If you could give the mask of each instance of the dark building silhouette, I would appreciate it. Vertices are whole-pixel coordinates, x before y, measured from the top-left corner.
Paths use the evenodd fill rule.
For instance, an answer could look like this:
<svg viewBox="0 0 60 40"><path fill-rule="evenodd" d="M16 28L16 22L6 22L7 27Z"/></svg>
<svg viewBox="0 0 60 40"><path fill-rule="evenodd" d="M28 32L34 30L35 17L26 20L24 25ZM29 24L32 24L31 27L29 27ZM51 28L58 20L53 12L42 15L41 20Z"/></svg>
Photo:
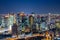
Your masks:
<svg viewBox="0 0 60 40"><path fill-rule="evenodd" d="M18 27L16 23L14 23L12 27L12 35L17 35L18 33Z"/></svg>

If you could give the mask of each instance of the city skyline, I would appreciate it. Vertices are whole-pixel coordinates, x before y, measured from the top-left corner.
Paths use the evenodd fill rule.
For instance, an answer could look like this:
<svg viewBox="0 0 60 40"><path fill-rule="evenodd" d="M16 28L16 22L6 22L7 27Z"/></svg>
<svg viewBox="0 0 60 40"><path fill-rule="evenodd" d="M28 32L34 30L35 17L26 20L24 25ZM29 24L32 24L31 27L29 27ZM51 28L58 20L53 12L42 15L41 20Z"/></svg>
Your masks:
<svg viewBox="0 0 60 40"><path fill-rule="evenodd" d="M33 12L41 14L44 13L42 14L51 13L58 13L59 15L60 11L60 0L0 0L0 14L4 13L2 14L6 13L4 14L11 12L16 13L20 12L24 12L28 14L31 14L29 13Z"/></svg>
<svg viewBox="0 0 60 40"><path fill-rule="evenodd" d="M0 0L0 40L21 40L19 39L24 40L60 40L60 0Z"/></svg>

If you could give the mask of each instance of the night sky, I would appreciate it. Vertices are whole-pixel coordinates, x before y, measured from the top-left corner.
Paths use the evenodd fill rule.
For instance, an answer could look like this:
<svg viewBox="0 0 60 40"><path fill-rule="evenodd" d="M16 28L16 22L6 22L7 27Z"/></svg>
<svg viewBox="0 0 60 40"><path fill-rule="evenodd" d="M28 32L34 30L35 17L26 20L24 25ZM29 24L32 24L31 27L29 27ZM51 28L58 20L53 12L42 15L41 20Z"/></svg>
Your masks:
<svg viewBox="0 0 60 40"><path fill-rule="evenodd" d="M32 12L43 14L41 13L60 13L60 0L0 0L0 14L4 13L8 13L13 12L13 13L24 12L28 14Z"/></svg>

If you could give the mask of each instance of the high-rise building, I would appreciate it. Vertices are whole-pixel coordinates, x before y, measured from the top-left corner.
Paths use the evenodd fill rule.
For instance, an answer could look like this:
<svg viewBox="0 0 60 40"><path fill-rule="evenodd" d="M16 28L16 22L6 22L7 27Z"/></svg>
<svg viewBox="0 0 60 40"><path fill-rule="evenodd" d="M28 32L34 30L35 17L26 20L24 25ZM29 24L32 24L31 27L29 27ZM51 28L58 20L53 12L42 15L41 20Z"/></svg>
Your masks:
<svg viewBox="0 0 60 40"><path fill-rule="evenodd" d="M5 28L8 28L8 16L5 16L4 19Z"/></svg>
<svg viewBox="0 0 60 40"><path fill-rule="evenodd" d="M2 26L0 27L4 28L5 26L4 20L4 16L2 16Z"/></svg>
<svg viewBox="0 0 60 40"><path fill-rule="evenodd" d="M0 29L2 25L2 16L0 14Z"/></svg>
<svg viewBox="0 0 60 40"><path fill-rule="evenodd" d="M16 23L13 23L12 28L12 34L13 36L17 35L18 37L18 27Z"/></svg>
<svg viewBox="0 0 60 40"><path fill-rule="evenodd" d="M36 24L37 31L38 30L40 30L40 26L41 20L40 15L37 15Z"/></svg>
<svg viewBox="0 0 60 40"><path fill-rule="evenodd" d="M14 22L15 24L15 18L14 14L9 14L8 23L9 30L11 30L13 25Z"/></svg>
<svg viewBox="0 0 60 40"><path fill-rule="evenodd" d="M29 24L29 15L27 13L26 18L26 22L28 26Z"/></svg>
<svg viewBox="0 0 60 40"><path fill-rule="evenodd" d="M34 21L34 18L31 14L29 17L29 24L32 25L33 25Z"/></svg>
<svg viewBox="0 0 60 40"><path fill-rule="evenodd" d="M19 32L20 30L19 35L20 33L21 32L25 30L25 25L27 24L26 21L27 20L25 15L22 11L21 13L17 14L17 22L18 26L18 30Z"/></svg>
<svg viewBox="0 0 60 40"><path fill-rule="evenodd" d="M18 29L18 33L21 34L22 28L22 17L20 16L20 12L18 15L17 13L16 20L17 18L16 22L17 20Z"/></svg>

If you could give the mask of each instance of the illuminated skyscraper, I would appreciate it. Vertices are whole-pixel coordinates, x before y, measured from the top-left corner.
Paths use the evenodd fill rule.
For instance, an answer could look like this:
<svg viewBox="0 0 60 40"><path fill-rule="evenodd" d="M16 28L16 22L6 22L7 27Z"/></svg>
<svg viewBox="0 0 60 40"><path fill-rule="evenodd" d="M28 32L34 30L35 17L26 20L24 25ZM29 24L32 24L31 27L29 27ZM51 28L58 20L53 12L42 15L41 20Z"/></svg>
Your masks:
<svg viewBox="0 0 60 40"><path fill-rule="evenodd" d="M37 15L36 22L36 26L37 30L40 30L40 26L41 20L40 15Z"/></svg>
<svg viewBox="0 0 60 40"><path fill-rule="evenodd" d="M2 16L0 14L0 29L2 25Z"/></svg>
<svg viewBox="0 0 60 40"><path fill-rule="evenodd" d="M26 21L26 17L24 13L25 12L20 12L22 13L17 14L17 18L18 30L20 34L20 31L24 31L25 27L26 22L25 24Z"/></svg>
<svg viewBox="0 0 60 40"><path fill-rule="evenodd" d="M4 29L5 25L4 20L4 16L2 16L2 26Z"/></svg>
<svg viewBox="0 0 60 40"><path fill-rule="evenodd" d="M20 12L18 15L17 13L16 20L17 18L16 22L17 20L18 29L18 33L21 34L22 28L22 17L20 16Z"/></svg>
<svg viewBox="0 0 60 40"><path fill-rule="evenodd" d="M13 14L9 14L8 23L9 28L11 31L12 26L15 21L15 16Z"/></svg>
<svg viewBox="0 0 60 40"><path fill-rule="evenodd" d="M5 28L8 28L8 16L5 16L4 19Z"/></svg>
<svg viewBox="0 0 60 40"><path fill-rule="evenodd" d="M32 25L33 25L34 21L34 18L31 14L29 17L29 24Z"/></svg>
<svg viewBox="0 0 60 40"><path fill-rule="evenodd" d="M8 28L8 18L10 18L6 15L5 15L3 16L2 17L2 22L1 27L4 28Z"/></svg>

